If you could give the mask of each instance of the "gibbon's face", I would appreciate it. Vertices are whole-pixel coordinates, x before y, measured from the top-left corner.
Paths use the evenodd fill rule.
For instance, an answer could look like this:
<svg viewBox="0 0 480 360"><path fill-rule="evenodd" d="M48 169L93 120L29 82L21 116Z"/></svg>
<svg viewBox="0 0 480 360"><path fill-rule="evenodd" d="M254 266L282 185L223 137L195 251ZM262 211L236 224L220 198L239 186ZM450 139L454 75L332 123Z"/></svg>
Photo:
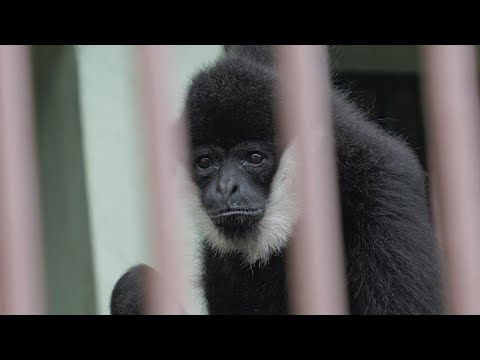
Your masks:
<svg viewBox="0 0 480 360"><path fill-rule="evenodd" d="M206 212L213 223L219 230L232 239L242 238L248 232L255 231L257 225L264 216L271 183L276 169L276 159L274 147L270 144L254 140L244 140L227 147L215 143L205 144L194 147L193 151L194 173L195 181L200 190L202 203Z"/></svg>
<svg viewBox="0 0 480 360"><path fill-rule="evenodd" d="M186 104L189 120L194 179L199 188L202 205L208 216L217 229L229 239L235 241L256 230L256 226L264 218L270 191L270 187L277 168L277 157L275 143L273 116L273 102L274 76L268 69L238 60L227 59L201 72L193 79L188 94Z"/></svg>

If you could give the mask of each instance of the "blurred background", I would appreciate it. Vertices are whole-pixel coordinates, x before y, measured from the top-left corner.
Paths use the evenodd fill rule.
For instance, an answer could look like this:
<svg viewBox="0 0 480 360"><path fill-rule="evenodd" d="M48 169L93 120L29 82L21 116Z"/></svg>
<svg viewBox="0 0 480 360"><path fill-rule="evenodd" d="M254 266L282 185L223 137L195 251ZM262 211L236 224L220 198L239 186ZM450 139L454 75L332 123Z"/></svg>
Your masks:
<svg viewBox="0 0 480 360"><path fill-rule="evenodd" d="M32 55L35 91L37 152L40 177L40 188L48 309L48 314L108 314L110 293L116 281L131 265L149 261L147 248L148 236L146 189L146 176L139 120L142 116L140 95L137 90L138 72L134 46L33 46ZM377 121L390 132L406 138L425 165L423 121L419 82L417 45L337 45L331 47L331 65L335 74L333 81L337 86L348 89L360 105L369 111L372 121ZM224 50L224 45L174 46L174 73L172 77L176 113L180 112L184 94L192 74L219 56Z"/></svg>

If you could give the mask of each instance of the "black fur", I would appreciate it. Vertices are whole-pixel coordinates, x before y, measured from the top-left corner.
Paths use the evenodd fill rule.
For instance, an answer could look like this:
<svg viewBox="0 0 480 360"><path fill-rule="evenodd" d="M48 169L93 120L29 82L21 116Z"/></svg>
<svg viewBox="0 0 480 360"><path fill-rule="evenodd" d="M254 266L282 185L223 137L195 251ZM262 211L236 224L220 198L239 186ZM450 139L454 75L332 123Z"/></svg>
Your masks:
<svg viewBox="0 0 480 360"><path fill-rule="evenodd" d="M332 99L340 185L350 307L351 314L438 314L442 312L442 301L438 252L430 221L426 198L424 173L414 153L405 142L388 134L373 122L341 92L334 89ZM198 74L192 82L186 103L193 147L212 143L227 147L246 140L259 140L273 144L278 141L273 113L277 75L271 60L274 56L268 47L231 46L230 53L214 65ZM210 314L284 314L288 312L283 253L274 255L266 266L255 264L246 267L239 254L217 255L205 244L203 281Z"/></svg>
<svg viewBox="0 0 480 360"><path fill-rule="evenodd" d="M110 311L112 315L140 315L143 313L145 298L145 281L147 276L147 272L154 270L146 265L138 265L131 268L117 281L111 296Z"/></svg>

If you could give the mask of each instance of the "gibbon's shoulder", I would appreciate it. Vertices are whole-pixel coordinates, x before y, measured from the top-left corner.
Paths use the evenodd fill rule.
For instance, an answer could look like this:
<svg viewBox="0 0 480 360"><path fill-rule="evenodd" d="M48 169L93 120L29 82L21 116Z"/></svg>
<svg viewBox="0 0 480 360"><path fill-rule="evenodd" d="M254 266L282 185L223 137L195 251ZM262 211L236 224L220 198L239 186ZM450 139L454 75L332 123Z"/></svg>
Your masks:
<svg viewBox="0 0 480 360"><path fill-rule="evenodd" d="M343 175L355 182L359 181L359 177L366 177L370 183L370 187L376 183L385 185L391 188L392 184L387 183L393 179L424 188L425 174L418 158L408 143L403 139L389 133L372 120L368 118L368 114L350 99L347 93L334 89L332 93L332 109L334 124L336 146L340 171Z"/></svg>

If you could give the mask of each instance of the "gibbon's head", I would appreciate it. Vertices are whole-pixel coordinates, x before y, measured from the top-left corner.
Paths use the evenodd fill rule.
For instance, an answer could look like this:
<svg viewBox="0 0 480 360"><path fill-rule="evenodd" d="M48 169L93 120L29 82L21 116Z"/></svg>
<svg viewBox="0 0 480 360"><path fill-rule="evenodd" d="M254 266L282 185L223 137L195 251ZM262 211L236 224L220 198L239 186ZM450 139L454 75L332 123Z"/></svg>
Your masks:
<svg viewBox="0 0 480 360"><path fill-rule="evenodd" d="M276 76L274 68L247 56L234 54L225 57L196 75L192 81L186 100L186 108L191 146L192 171L196 196L196 227L212 248L221 254L232 252L240 253L248 263L267 261L270 256L284 247L291 235L296 218L292 185L292 148L286 149L282 155L278 153L276 125L274 119Z"/></svg>

